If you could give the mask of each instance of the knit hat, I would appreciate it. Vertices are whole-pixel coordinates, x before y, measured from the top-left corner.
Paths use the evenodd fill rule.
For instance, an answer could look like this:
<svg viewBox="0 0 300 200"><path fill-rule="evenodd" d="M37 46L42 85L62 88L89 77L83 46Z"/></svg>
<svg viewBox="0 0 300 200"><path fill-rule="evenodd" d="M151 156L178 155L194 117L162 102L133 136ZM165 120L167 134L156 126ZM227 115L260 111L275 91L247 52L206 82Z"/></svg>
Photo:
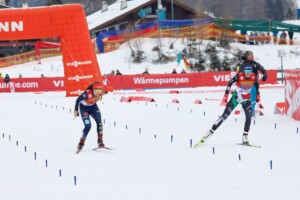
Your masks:
<svg viewBox="0 0 300 200"><path fill-rule="evenodd" d="M252 66L248 64L249 65L244 65L244 72L247 73L252 73L253 71L253 70Z"/></svg>

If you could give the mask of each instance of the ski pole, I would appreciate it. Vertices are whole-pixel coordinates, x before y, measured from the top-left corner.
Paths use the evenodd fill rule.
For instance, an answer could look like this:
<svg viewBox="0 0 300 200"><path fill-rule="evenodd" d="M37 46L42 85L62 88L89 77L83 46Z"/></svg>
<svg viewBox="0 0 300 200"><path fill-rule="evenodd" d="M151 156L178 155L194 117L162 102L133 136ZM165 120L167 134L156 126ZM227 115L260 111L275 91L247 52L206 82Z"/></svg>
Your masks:
<svg viewBox="0 0 300 200"><path fill-rule="evenodd" d="M223 99L210 98L205 98L205 100L216 101L221 101Z"/></svg>

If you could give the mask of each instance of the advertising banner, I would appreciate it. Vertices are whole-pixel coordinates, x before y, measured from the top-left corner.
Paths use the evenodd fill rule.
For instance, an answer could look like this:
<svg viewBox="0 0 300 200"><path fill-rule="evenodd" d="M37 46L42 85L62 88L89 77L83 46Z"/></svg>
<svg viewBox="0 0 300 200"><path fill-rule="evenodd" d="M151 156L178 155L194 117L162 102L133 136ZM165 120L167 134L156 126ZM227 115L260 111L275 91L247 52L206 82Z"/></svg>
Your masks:
<svg viewBox="0 0 300 200"><path fill-rule="evenodd" d="M300 121L300 70L285 70L285 104L286 112L287 116Z"/></svg>

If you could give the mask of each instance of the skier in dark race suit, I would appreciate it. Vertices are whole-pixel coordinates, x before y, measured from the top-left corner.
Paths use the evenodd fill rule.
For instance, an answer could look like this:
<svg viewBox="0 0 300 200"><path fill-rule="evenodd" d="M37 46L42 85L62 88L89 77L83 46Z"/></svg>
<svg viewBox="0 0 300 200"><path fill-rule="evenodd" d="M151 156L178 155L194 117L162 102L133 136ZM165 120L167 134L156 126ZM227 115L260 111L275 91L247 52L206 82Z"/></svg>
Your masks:
<svg viewBox="0 0 300 200"><path fill-rule="evenodd" d="M77 99L75 104L74 117L79 116L79 112L81 117L84 124L84 126L83 133L77 148L80 150L83 148L86 138L91 128L91 122L90 117L91 117L95 120L96 124L96 128L98 136L98 138L97 142L99 147L101 148L105 147L105 146L103 142L103 126L101 118L101 113L97 105L97 101L101 100L104 93L104 89L103 85L99 82L95 82L91 84L86 88L86 89ZM80 108L80 111L77 109Z"/></svg>
<svg viewBox="0 0 300 200"><path fill-rule="evenodd" d="M259 70L262 74L262 81L266 81L268 77L267 71L264 68L261 64L255 61L254 60L254 55L252 51L247 51L243 53L242 59L244 64L243 65L239 68L239 72L243 72L244 71L244 67L242 66L246 66L245 64L250 64L252 67L253 72L258 78L258 72ZM261 100L259 90L259 84L257 80L257 83L254 85L252 90L251 91L251 99L250 97L252 104L252 114L254 117L255 113L255 108L256 102L260 102Z"/></svg>
<svg viewBox="0 0 300 200"><path fill-rule="evenodd" d="M241 104L243 109L245 112L246 121L245 122L243 135L242 140L243 144L249 144L248 137L248 133L250 129L251 120L252 112L252 105L250 97L251 90L253 85L257 84L257 76L253 72L253 67L248 63L243 66L244 71L237 74L230 80L226 89L222 102L226 103L226 107L221 117L215 122L210 130L202 138L194 147L197 147L204 143L209 137L211 137L216 130L229 116L239 103ZM236 83L236 89L233 93L231 98L227 104L227 102L229 92L231 87L233 83Z"/></svg>

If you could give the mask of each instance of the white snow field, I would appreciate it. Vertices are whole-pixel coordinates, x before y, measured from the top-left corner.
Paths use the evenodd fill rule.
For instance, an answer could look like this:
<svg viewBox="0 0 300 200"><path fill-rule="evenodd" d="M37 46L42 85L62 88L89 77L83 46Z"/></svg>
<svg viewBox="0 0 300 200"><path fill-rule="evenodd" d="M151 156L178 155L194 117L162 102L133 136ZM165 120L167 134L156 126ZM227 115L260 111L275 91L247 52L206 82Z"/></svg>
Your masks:
<svg viewBox="0 0 300 200"><path fill-rule="evenodd" d="M257 116L252 122L249 138L252 143L262 145L262 149L237 145L241 140L245 118L243 112L239 115L232 114L206 143L198 149L191 148L190 143L194 144L209 130L224 108L220 105L220 101L205 100L206 97L220 99L223 95L223 88L207 88L179 89L180 94L170 94L168 90L148 90L144 92L123 91L107 94L99 104L104 124L104 141L107 146L116 149L112 151L107 150L93 151L96 146L96 130L94 122L82 152L74 154L84 126L80 118L73 119L73 109L76 97L65 97L65 93L0 93L1 112L0 153L0 199L10 200L25 199L37 200L70 199L74 200L91 199L127 199L159 200L206 199L297 199L300 193L300 145L299 122L280 115L274 115L274 104L284 100L284 89L281 85L261 88L263 116ZM121 96L142 96L154 98L155 102L142 102L120 103ZM194 104L194 100L201 100L203 104ZM177 99L179 104L171 103L173 99Z"/></svg>

